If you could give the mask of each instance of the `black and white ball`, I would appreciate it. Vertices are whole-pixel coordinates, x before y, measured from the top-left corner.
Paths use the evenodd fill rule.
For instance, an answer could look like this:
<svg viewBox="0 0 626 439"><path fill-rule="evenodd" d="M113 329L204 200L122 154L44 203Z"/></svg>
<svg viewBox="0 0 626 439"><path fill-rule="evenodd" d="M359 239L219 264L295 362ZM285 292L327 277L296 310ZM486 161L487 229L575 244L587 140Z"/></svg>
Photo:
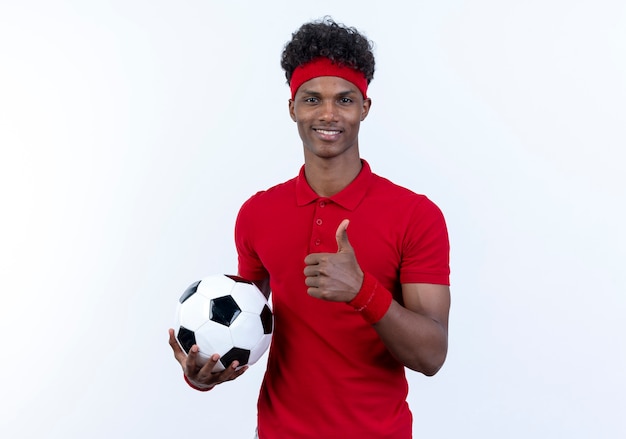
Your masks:
<svg viewBox="0 0 626 439"><path fill-rule="evenodd" d="M222 371L237 359L240 367L253 364L259 360L269 347L273 329L273 316L270 305L264 295L254 283L236 276L219 274L207 277L190 285L179 299L177 310L176 338L182 349L187 353L195 343L199 348L199 359L203 365L214 352L220 355L220 359L214 368L214 372Z"/></svg>

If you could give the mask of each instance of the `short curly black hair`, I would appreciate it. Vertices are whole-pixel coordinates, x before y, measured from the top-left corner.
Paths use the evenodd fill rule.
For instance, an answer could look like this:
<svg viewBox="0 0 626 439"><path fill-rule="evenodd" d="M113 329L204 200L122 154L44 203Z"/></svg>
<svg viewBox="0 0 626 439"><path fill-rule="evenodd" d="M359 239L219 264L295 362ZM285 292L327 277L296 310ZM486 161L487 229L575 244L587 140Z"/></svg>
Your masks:
<svg viewBox="0 0 626 439"><path fill-rule="evenodd" d="M355 28L336 23L331 17L326 16L319 20L306 23L293 33L291 41L287 43L282 53L281 66L285 71L286 80L289 85L294 70L299 66L321 56L326 57L337 63L351 67L363 73L368 83L373 79L375 68L375 59L373 53L373 43L369 40Z"/></svg>

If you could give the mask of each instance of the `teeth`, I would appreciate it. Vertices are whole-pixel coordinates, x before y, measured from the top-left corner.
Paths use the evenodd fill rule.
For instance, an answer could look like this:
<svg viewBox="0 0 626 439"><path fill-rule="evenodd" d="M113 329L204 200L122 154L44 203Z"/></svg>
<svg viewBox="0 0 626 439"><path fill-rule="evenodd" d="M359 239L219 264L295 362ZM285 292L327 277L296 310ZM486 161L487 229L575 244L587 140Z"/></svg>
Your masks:
<svg viewBox="0 0 626 439"><path fill-rule="evenodd" d="M316 131L323 134L328 135L333 135L338 134L341 132L339 131L333 131L329 130L317 129Z"/></svg>

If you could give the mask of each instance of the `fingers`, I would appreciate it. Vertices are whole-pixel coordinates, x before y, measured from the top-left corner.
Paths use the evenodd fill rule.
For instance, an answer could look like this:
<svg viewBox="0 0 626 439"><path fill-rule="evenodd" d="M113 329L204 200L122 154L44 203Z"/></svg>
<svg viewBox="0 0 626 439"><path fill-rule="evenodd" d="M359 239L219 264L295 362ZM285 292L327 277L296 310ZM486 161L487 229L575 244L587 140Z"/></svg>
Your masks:
<svg viewBox="0 0 626 439"><path fill-rule="evenodd" d="M320 266L321 259L320 255L313 254L308 256L305 260L305 264L304 273L306 277L311 277L321 275Z"/></svg>
<svg viewBox="0 0 626 439"><path fill-rule="evenodd" d="M203 366L199 360L199 349L197 345L193 345L190 349L188 353L185 353L178 343L174 330L170 328L169 331L169 343L176 359L181 365L185 374L189 377L195 376L198 371L205 367L209 367L211 371L219 359L219 354L213 354Z"/></svg>
<svg viewBox="0 0 626 439"><path fill-rule="evenodd" d="M348 219L344 219L339 225L336 231L337 253L312 253L307 255L304 260L305 265L304 272L306 278L306 284L311 287L320 286L313 284L318 281L312 278L322 276L327 276L330 274L328 270L332 265L336 263L336 254L343 253L354 253L354 250L349 241L347 233L347 229L350 221Z"/></svg>
<svg viewBox="0 0 626 439"><path fill-rule="evenodd" d="M199 360L199 349L197 345L193 345L190 349L187 355L186 360L186 367L185 373L191 377L191 374L195 375L195 373L203 367L204 367ZM207 361L210 362L212 357Z"/></svg>
<svg viewBox="0 0 626 439"><path fill-rule="evenodd" d="M246 365L238 370L235 370L232 374L231 378L228 380L232 380L237 378L242 375L242 374L248 370L249 366Z"/></svg>
<svg viewBox="0 0 626 439"><path fill-rule="evenodd" d="M213 354L207 363L192 377L188 375L188 378L204 386L212 386L220 384L226 381L230 381L236 379L248 369L248 366L246 366L239 368L239 361L234 361L226 368L223 371L217 372L212 371L220 357L216 354Z"/></svg>
<svg viewBox="0 0 626 439"><path fill-rule="evenodd" d="M187 362L187 372L188 377L198 381L203 382L209 379L215 366L219 360L220 356L216 354L211 355L203 365L199 360L199 349L197 345L193 345L189 352Z"/></svg>
<svg viewBox="0 0 626 439"><path fill-rule="evenodd" d="M239 361L233 361L227 368L222 371L218 373L213 373L213 375L218 377L218 383L221 382L233 380L237 378L247 370L249 366L244 366L239 369Z"/></svg>
<svg viewBox="0 0 626 439"><path fill-rule="evenodd" d="M348 219L344 219L339 225L336 231L337 253L354 252L353 248L348 240L347 229L350 222ZM307 267L320 264L328 260L331 253L311 253L305 257L304 263ZM316 275L321 273L304 273L307 275Z"/></svg>
<svg viewBox="0 0 626 439"><path fill-rule="evenodd" d="M348 302L357 294L362 284L363 274L356 258L355 251L348 238L347 229L350 223L349 219L344 219L339 225L336 231L337 253L313 253L306 256L304 271L307 292L310 296L326 300Z"/></svg>
<svg viewBox="0 0 626 439"><path fill-rule="evenodd" d="M169 331L169 344L173 351L174 356L179 363L184 367L184 364L186 356L185 352L181 348L176 339L175 333L174 329L170 328Z"/></svg>
<svg viewBox="0 0 626 439"><path fill-rule="evenodd" d="M213 371L221 356L215 353L209 357L205 363L201 365L199 349L197 345L193 345L187 355L182 349L176 340L175 331L169 328L169 343L176 359L180 364L186 377L195 385L199 387L210 387L226 381L234 380L240 376L248 369L247 365L243 367L239 368L239 361L234 361L226 368L222 371L217 373Z"/></svg>

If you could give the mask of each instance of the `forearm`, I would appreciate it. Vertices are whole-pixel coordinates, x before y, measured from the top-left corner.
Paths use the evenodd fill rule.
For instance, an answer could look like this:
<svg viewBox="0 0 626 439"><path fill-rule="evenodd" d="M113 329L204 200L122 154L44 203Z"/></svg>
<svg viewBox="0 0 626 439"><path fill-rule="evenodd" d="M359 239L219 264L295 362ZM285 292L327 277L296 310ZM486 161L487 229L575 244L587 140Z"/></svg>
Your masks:
<svg viewBox="0 0 626 439"><path fill-rule="evenodd" d="M395 358L409 368L429 376L433 375L443 366L447 353L447 331L444 325L429 317L417 313L404 307L394 300L381 320L373 325L382 341Z"/></svg>
<svg viewBox="0 0 626 439"><path fill-rule="evenodd" d="M450 301L449 287L445 285L411 283L402 285L403 306L393 299L391 293L369 274L364 272L363 280L357 295L348 303L358 311L368 323L372 324L389 351L405 366L429 376L435 374L444 363L447 352L447 326Z"/></svg>

